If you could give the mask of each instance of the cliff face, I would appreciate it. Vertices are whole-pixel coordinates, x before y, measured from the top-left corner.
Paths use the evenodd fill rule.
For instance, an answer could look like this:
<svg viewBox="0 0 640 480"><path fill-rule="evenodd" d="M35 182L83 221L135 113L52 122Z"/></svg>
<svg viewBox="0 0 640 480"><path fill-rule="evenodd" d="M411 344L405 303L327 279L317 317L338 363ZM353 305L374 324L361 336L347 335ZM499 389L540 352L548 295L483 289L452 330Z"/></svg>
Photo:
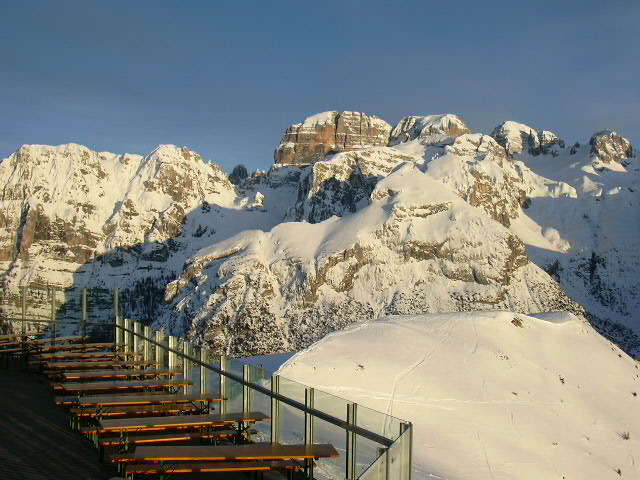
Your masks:
<svg viewBox="0 0 640 480"><path fill-rule="evenodd" d="M354 214L316 224L284 223L269 232L245 232L202 251L192 258L179 279L169 285L166 298L175 308L158 322L170 329L188 327L190 336L231 355L255 354L299 349L346 325L375 318L382 314L480 310L502 308L524 311L570 310L582 316L582 308L567 297L551 278L527 259L524 244L511 232L409 162L400 166L378 183L368 199L369 204Z"/></svg>
<svg viewBox="0 0 640 480"><path fill-rule="evenodd" d="M391 126L380 118L357 112L337 112L333 111L319 114L306 118L303 122L289 126L274 154L275 164L307 164L322 160L326 154L354 150L372 146L387 146Z"/></svg>
<svg viewBox="0 0 640 480"><path fill-rule="evenodd" d="M206 163L195 153L185 148L163 145L147 156L100 153L79 145L64 145L57 147L26 145L0 163L0 182L5 186L0 193L0 259L10 281L61 285L73 283L72 275L78 267L113 249L148 243L162 243L180 234L185 215L206 203L227 203L234 198L233 188L219 167Z"/></svg>
<svg viewBox="0 0 640 480"><path fill-rule="evenodd" d="M418 138L428 140L435 143L446 137L457 137L471 132L463 120L458 116L449 114L443 115L415 116L403 117L399 123L394 127L390 135L389 144L391 146L413 140Z"/></svg>

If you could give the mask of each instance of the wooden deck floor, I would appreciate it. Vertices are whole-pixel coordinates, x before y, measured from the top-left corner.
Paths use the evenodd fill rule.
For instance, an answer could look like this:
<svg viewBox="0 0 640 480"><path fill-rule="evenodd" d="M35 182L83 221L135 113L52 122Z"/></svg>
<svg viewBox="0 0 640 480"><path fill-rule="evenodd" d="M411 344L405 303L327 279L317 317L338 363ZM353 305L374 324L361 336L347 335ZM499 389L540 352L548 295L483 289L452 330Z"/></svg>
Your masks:
<svg viewBox="0 0 640 480"><path fill-rule="evenodd" d="M63 409L55 407L52 393L42 376L12 367L6 370L0 370L0 478L13 480L24 479L96 480L109 479L116 476L115 470L101 464L97 452L90 442L69 428L67 417Z"/></svg>
<svg viewBox="0 0 640 480"><path fill-rule="evenodd" d="M119 478L115 469L101 463L96 450L90 442L78 433L69 428L67 415L65 410L54 405L54 396L44 376L35 373L22 371L11 365L8 370L0 368L0 479L5 480L105 480ZM220 474L220 480L246 480L253 477L245 474ZM264 479L282 479L282 475L275 473L266 473Z"/></svg>

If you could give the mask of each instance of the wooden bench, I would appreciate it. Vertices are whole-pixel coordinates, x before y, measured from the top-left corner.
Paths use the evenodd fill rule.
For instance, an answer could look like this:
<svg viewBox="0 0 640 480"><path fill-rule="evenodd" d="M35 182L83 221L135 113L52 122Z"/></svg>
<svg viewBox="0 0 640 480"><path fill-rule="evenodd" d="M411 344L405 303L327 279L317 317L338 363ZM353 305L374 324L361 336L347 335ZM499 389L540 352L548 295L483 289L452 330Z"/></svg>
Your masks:
<svg viewBox="0 0 640 480"><path fill-rule="evenodd" d="M73 360L71 361L56 361L46 362L43 366L45 374L49 375L55 372L60 373L68 370L71 371L82 370L109 369L117 369L141 367L156 367L159 365L155 362L138 360L124 361L114 361L111 359L104 359L106 360L91 361L91 362Z"/></svg>
<svg viewBox="0 0 640 480"><path fill-rule="evenodd" d="M159 432L167 430L193 430L224 427L230 425L237 425L245 423L253 423L270 418L261 412L251 412L245 413L238 413L173 416L101 420L99 425L81 428L81 432L88 435L122 432Z"/></svg>
<svg viewBox="0 0 640 480"><path fill-rule="evenodd" d="M286 471L288 470L299 471L303 469L303 465L294 460L278 460L276 461L227 462L205 463L150 464L127 464L123 467L125 478L133 478L134 475L159 475L161 479L167 476L173 479L177 475L205 473L259 472L274 471Z"/></svg>
<svg viewBox="0 0 640 480"><path fill-rule="evenodd" d="M143 380L108 381L102 382L72 383L53 384L53 389L58 392L75 393L81 394L84 393L127 390L132 391L159 390L164 390L192 385L193 381L185 379L161 379Z"/></svg>
<svg viewBox="0 0 640 480"><path fill-rule="evenodd" d="M234 439L238 437L239 433L235 430L214 430L207 432L177 432L157 434L151 434L133 435L125 433L119 436L103 437L99 442L100 447L120 447L130 445L152 445L165 444L203 442L224 439Z"/></svg>
<svg viewBox="0 0 640 480"><path fill-rule="evenodd" d="M131 352L122 352L100 351L94 352L79 352L59 353L55 353L33 354L33 361L40 363L68 360L83 360L84 362L101 361L108 359L117 359L129 357L141 357L143 353Z"/></svg>
<svg viewBox="0 0 640 480"><path fill-rule="evenodd" d="M62 380L69 381L107 379L126 379L148 377L172 377L183 373L178 370L170 370L166 369L162 370L154 369L103 369L99 370L91 370L79 371L68 373L62 373Z"/></svg>
<svg viewBox="0 0 640 480"><path fill-rule="evenodd" d="M38 349L38 352L43 354L48 353L60 352L83 351L87 352L92 351L110 350L112 351L125 344L103 343L77 343L75 344L59 344L43 346Z"/></svg>
<svg viewBox="0 0 640 480"><path fill-rule="evenodd" d="M295 460L327 458L334 458L340 456L332 444L312 444L308 445L300 444L289 445L265 443L258 443L254 444L231 445L163 446L139 446L133 453L117 454L109 456L111 463L149 463L172 462L203 462L246 461Z"/></svg>
<svg viewBox="0 0 640 480"><path fill-rule="evenodd" d="M55 404L65 406L79 406L86 407L97 406L108 407L138 405L156 405L169 404L192 403L210 403L223 401L223 398L216 394L167 394L163 392L161 393L154 393L122 395L105 395L85 396L81 397L75 396L60 396L55 398Z"/></svg>
<svg viewBox="0 0 640 480"><path fill-rule="evenodd" d="M80 407L71 409L71 413L79 419L123 418L133 417L156 416L203 413L203 408L193 404L184 403L186 404L160 405L143 405L112 407L92 407L84 408Z"/></svg>

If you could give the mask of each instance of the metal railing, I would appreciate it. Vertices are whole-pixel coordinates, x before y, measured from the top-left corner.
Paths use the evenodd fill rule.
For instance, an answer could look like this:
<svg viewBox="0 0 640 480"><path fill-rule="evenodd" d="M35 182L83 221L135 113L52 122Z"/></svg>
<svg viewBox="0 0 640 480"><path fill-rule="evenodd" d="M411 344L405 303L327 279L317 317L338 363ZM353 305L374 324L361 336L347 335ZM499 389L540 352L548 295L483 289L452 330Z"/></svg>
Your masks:
<svg viewBox="0 0 640 480"><path fill-rule="evenodd" d="M307 478L335 478L377 480L411 480L412 423L396 420L378 411L379 416L397 423L397 436L374 431L358 423L358 412L364 408L354 403L344 401L346 417L342 418L317 406L316 400L320 394L329 395L310 387L300 385L304 390L304 396L299 400L283 391L283 386L292 382L277 375L268 374L264 369L246 364L238 365L234 372L230 365L231 360L222 355L217 355L205 348L195 347L187 341L129 319L116 318L115 342L124 345L125 351L141 352L145 362L157 361L161 367L176 368L181 367L185 378L192 379L194 369L200 373L196 387L203 394L212 387L206 372L211 372L218 377L217 390L222 397L233 397L231 385L239 386L235 389L239 394L238 404L244 413L251 410L256 395L264 396L269 402L262 402L270 410L270 427L267 439L273 443L280 443L288 430L281 420L283 407L288 407L295 418L297 413L303 427L300 435L306 445L316 442L316 422L321 421L343 431L344 447L344 471L335 476L314 472L312 466L307 473ZM363 441L377 445L373 458L358 460L358 444ZM222 402L221 409L228 403ZM340 442L339 434L334 436Z"/></svg>
<svg viewBox="0 0 640 480"><path fill-rule="evenodd" d="M228 399L220 404L221 412L258 410L269 414L270 422L254 426L252 434L256 440L277 443L332 443L341 455L338 459L318 461L316 466L307 465L306 474L308 479L325 480L343 479L350 480L410 480L413 424L274 374L259 366L247 364L218 354L205 347L198 347L186 340L152 328L139 322L123 318L118 290L35 288L20 287L19 291L0 290L0 319L11 324L14 331L31 332L36 325L39 332L44 326L47 335L82 334L97 339L112 339L126 351L140 352L146 362L158 364L160 368L180 369L184 378L193 380L193 386L183 389L196 389L202 394L215 392Z"/></svg>

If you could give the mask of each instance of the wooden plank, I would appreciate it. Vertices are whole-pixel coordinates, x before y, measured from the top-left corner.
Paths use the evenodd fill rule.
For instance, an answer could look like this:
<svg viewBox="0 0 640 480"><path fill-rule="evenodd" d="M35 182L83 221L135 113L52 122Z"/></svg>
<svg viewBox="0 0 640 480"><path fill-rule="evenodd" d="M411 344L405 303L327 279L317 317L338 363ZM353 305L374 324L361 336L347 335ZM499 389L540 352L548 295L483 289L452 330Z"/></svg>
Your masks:
<svg viewBox="0 0 640 480"><path fill-rule="evenodd" d="M331 458L339 457L338 453L332 444L287 445L264 443L257 444L227 445L214 445L140 446L132 453L111 455L110 460L115 463L147 463L170 462L198 462L270 460L285 460Z"/></svg>
<svg viewBox="0 0 640 480"><path fill-rule="evenodd" d="M172 475L179 474L213 473L234 472L260 472L276 470L301 470L304 466L293 460L279 460L275 461L258 461L236 462L196 463L183 463L167 465L131 464L126 464L126 475L137 474L159 475L166 474Z"/></svg>
<svg viewBox="0 0 640 480"><path fill-rule="evenodd" d="M88 337L78 336L64 336L66 337L46 338L42 338L29 340L25 343L32 345L58 344L59 343L76 343L88 340Z"/></svg>
<svg viewBox="0 0 640 480"><path fill-rule="evenodd" d="M23 337L27 337L34 336L38 335L38 332L28 332L24 334L21 333L7 334L0 335L0 342L3 341L7 340L22 339Z"/></svg>
<svg viewBox="0 0 640 480"><path fill-rule="evenodd" d="M137 360L125 361L114 361L111 359L107 359L103 360L98 360L90 362L72 360L74 361L58 361L46 362L44 366L45 372L47 374L52 371L80 370L111 369L109 368L118 369L129 367L158 366L158 364L154 362L141 361Z"/></svg>
<svg viewBox="0 0 640 480"><path fill-rule="evenodd" d="M267 419L266 415L260 412L253 412L243 413L234 413L220 414L173 416L101 420L100 425L88 427L81 429L82 433L110 432L131 431L142 431L146 430L157 431L164 429L214 427L236 424L241 422L248 423L252 423Z"/></svg>
<svg viewBox="0 0 640 480"><path fill-rule="evenodd" d="M194 413L202 413L203 409L191 403L187 404L181 404L157 405L142 405L113 407L81 408L75 408L70 411L78 418L122 418L152 416L189 414Z"/></svg>
<svg viewBox="0 0 640 480"><path fill-rule="evenodd" d="M81 352L59 353L53 353L35 354L32 356L40 361L48 361L79 359L85 360L96 359L103 360L111 358L130 357L138 357L142 356L142 353L127 352L105 352Z"/></svg>
<svg viewBox="0 0 640 480"><path fill-rule="evenodd" d="M79 343L77 344L64 344L44 346L37 351L40 353L46 353L74 351L80 350L81 351L93 351L108 350L113 351L114 349L125 344L103 343Z"/></svg>
<svg viewBox="0 0 640 480"><path fill-rule="evenodd" d="M150 435L148 434L132 436L128 436L125 438L118 436L104 438L99 441L99 445L105 447L111 447L129 445L142 445L171 444L185 442L197 442L205 440L234 438L240 436L237 430L215 430L208 432L176 432Z"/></svg>
<svg viewBox="0 0 640 480"><path fill-rule="evenodd" d="M124 379L138 377L170 377L180 375L183 373L177 370L138 369L102 369L100 370L85 370L74 372L63 373L62 377L64 381L80 380L85 379Z"/></svg>
<svg viewBox="0 0 640 480"><path fill-rule="evenodd" d="M132 390L158 389L187 386L193 384L192 380L182 379L154 379L150 380L113 381L99 382L75 383L53 384L54 391L60 391L78 393L94 391Z"/></svg>
<svg viewBox="0 0 640 480"><path fill-rule="evenodd" d="M224 400L217 394L164 394L151 394L111 395L106 395L79 397L56 397L55 402L59 405L98 406L117 406L140 405L156 405L169 404L190 403L197 402L201 403L206 402L220 402Z"/></svg>

